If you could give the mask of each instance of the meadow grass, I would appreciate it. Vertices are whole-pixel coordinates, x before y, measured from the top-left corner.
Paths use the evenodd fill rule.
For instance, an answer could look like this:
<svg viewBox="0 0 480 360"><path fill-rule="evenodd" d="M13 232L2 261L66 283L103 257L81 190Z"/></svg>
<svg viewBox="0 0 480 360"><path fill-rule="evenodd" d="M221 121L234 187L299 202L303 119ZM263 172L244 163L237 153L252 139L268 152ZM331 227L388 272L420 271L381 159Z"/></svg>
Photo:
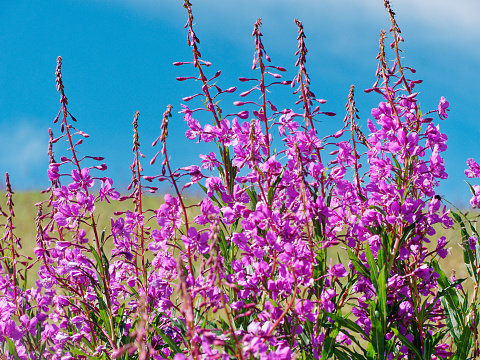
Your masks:
<svg viewBox="0 0 480 360"><path fill-rule="evenodd" d="M407 78L404 71L416 71L401 64L399 44L404 41L388 0L383 1L391 21L395 62L391 69L385 51L386 30L381 32L376 83L366 91L380 93L384 100L372 112L367 128L361 131L353 84L349 91L343 129L321 139L315 127L315 115L336 116L334 112L319 110L326 100L316 98L310 88L302 21L295 19L298 30L298 74L293 80L277 81L287 69L271 64L262 43L261 18L254 24L255 50L252 69L259 71L258 79L241 77L238 81L259 83L238 96L244 97L254 91L263 99L262 104L251 101L233 101L242 111L224 116L216 96L237 91L235 86L224 90L212 83L221 72L209 79L206 74L211 63L201 59L190 0L185 0L189 44L194 61L176 62L175 66L193 64L199 76L176 78L180 81L191 80L202 81L202 92L182 99L185 103L201 95L206 109L183 107L188 139L218 144L219 153L199 154L203 164L172 169L167 148L168 125L173 109L169 104L162 118L161 133L151 146L162 145L150 164L162 159L161 174L143 176L138 128L139 111L134 114L132 181L125 197L113 188L113 180L97 175L106 165L85 167L76 149L88 136L69 122L70 115L62 77L62 57L57 57L56 80L62 106L54 123L62 119L60 138L49 137L48 195L24 192L13 195L6 173L6 202L0 204L7 213L3 238L0 310L4 326L0 326L0 350L18 360L18 353L49 359L95 359L252 359L346 359L368 360L444 358L455 355L454 360L480 356L477 328L479 324L480 245L475 220L448 213L434 190L439 180L447 177L441 153L447 149L446 137L426 114L437 113L440 120L446 120L449 102L442 96L437 109L421 111L413 87L422 80ZM266 98L270 85L291 85L303 106L303 115L291 109L279 110ZM71 156L54 160L53 146L62 137L69 141ZM468 277L464 264L476 285L469 301L458 282ZM169 194L145 196L157 190L142 181L170 184ZM480 179L480 165L469 158L467 177ZM19 255L31 257L28 281L23 276ZM273 148L272 134L276 129L286 148L277 153ZM192 184L204 189L207 197L196 198L187 192ZM199 110L206 110L214 123L201 126ZM473 187L474 207L480 206L480 187ZM202 169L218 169L218 175L206 175ZM249 113L252 104L258 107L248 123ZM454 271L458 283L448 280ZM335 158L326 160L324 150ZM24 246L16 253L14 243ZM368 161L368 170L359 170ZM469 291L473 284L462 284ZM445 244L448 238L450 257Z"/></svg>
<svg viewBox="0 0 480 360"><path fill-rule="evenodd" d="M39 191L22 191L15 192L13 196L15 216L13 222L15 228L14 233L20 240L21 247L20 254L34 258L30 262L30 264L34 263L37 258L34 252L36 245L36 238L37 232L35 221L38 209L35 204L48 200L48 194L43 194ZM118 218L114 214L115 211L123 212L128 211L134 211L134 206L131 200L127 199L126 201L112 201L109 203L106 201L98 201L95 205L95 220L97 227L101 232L104 228L107 237L111 232L111 218ZM143 208L150 210L146 216L155 217L154 210L159 208L160 205L165 202L161 194L150 195L143 196L142 202ZM38 277L37 273L41 263L37 261L28 272L27 283L27 288L33 286ZM107 256L110 256L113 246L111 238L105 242L105 252ZM201 199L192 197L185 200L186 206L191 206L197 204ZM3 210L7 211L5 193L0 193L0 205ZM191 218L198 214L197 208L194 206L188 209L187 214ZM93 231L86 226L82 226L87 232L87 238L93 239ZM159 228L155 220L153 218L148 224L152 229ZM2 228L5 221L0 221ZM153 256L150 251L148 255Z"/></svg>
<svg viewBox="0 0 480 360"><path fill-rule="evenodd" d="M35 204L48 199L45 193L31 191L22 191L14 193L14 216L15 235L21 239L21 254L32 257L34 262L36 258L34 251L36 244L36 235L35 218L37 214L37 208ZM453 271L458 279L467 278L464 285L470 292L473 288L473 283L469 277L464 263L461 242L460 230L457 224L450 229L445 229L437 223L434 227L437 232L432 238L432 242L426 246L429 251L435 249L437 239L442 236L446 237L449 242L448 246L450 255L443 259L439 259L439 264L448 276ZM106 229L106 234L110 234L111 224L110 219L115 211L134 211L134 204L128 200L126 201L113 201L109 204L105 201L96 203L95 218L99 230ZM143 197L143 208L154 210L164 203L163 194L150 194ZM337 253L344 264L348 263L348 256L345 250L337 249L328 251L327 258L337 259ZM29 272L27 286L32 286L37 278L36 274L40 265L36 263ZM192 197L186 200L187 206L199 203L200 198ZM6 207L5 193L1 193L0 198L0 205L5 211ZM105 243L106 255L110 254L113 247L111 241ZM190 207L189 219L199 213L196 207ZM154 220L148 223L152 228L159 228ZM88 238L92 239L93 233L91 229L87 233ZM471 211L470 218L474 219L478 214ZM149 216L155 216L152 211Z"/></svg>

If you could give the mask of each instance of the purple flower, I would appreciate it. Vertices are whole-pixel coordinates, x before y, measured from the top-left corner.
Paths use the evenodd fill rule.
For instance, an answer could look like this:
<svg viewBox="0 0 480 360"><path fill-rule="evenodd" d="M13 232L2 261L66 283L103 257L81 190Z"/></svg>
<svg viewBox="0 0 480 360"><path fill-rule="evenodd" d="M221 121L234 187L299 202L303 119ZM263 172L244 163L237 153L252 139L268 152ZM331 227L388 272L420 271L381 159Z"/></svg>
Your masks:
<svg viewBox="0 0 480 360"><path fill-rule="evenodd" d="M478 207L480 203L480 186L478 185L473 185L472 188L473 186L474 193L470 201L471 206L474 208Z"/></svg>
<svg viewBox="0 0 480 360"><path fill-rule="evenodd" d="M219 191L221 192L225 190L222 181L219 177L212 176L207 179L205 184L207 189L208 189L207 194L207 196L211 197L212 196L214 191Z"/></svg>
<svg viewBox="0 0 480 360"><path fill-rule="evenodd" d="M74 183L69 184L68 187L71 190L75 190L79 188L79 187L84 189L85 190L86 190L94 185L94 179L92 179L89 175L89 169L87 168L83 168L80 173L77 169L72 170L72 178L74 182Z"/></svg>
<svg viewBox="0 0 480 360"><path fill-rule="evenodd" d="M35 247L34 251L35 255L39 258L42 257L46 250L42 247L39 246Z"/></svg>
<svg viewBox="0 0 480 360"><path fill-rule="evenodd" d="M472 237L469 237L468 241L470 250L475 250L477 241L478 241L476 237L474 236L470 236Z"/></svg>
<svg viewBox="0 0 480 360"><path fill-rule="evenodd" d="M68 190L66 186L62 186L61 188L57 188L53 189L53 194L56 196L57 200L51 203L54 207L58 207L59 205L69 203L73 198L73 194Z"/></svg>
<svg viewBox="0 0 480 360"><path fill-rule="evenodd" d="M208 240L208 233L204 232L200 234L195 227L189 227L187 235L182 235L182 239L187 249L189 248L202 254L208 253L209 249L207 242Z"/></svg>
<svg viewBox="0 0 480 360"><path fill-rule="evenodd" d="M438 112L440 119L445 120L448 116L446 112L449 106L449 102L445 100L446 99L442 96L440 100L440 102L438 106Z"/></svg>
<svg viewBox="0 0 480 360"><path fill-rule="evenodd" d="M200 167L195 165L193 165L189 166L180 168L181 170L188 171L191 176L191 183L189 184L193 184L196 183L203 178L203 174L201 172Z"/></svg>
<svg viewBox="0 0 480 360"><path fill-rule="evenodd" d="M353 155L353 150L351 144L345 141L344 141L337 144L339 148L337 156L337 159L338 163L343 165L350 166L354 164L355 163L355 159Z"/></svg>
<svg viewBox="0 0 480 360"><path fill-rule="evenodd" d="M117 236L119 236L123 234L125 222L123 218L122 219L121 217L116 220L115 221L112 217L111 220L111 230L114 237Z"/></svg>
<svg viewBox="0 0 480 360"><path fill-rule="evenodd" d="M201 163L202 163L201 167L205 169L213 170L214 168L219 166L221 165L216 158L216 154L213 152L211 152L207 155L200 154L199 156L202 160Z"/></svg>
<svg viewBox="0 0 480 360"><path fill-rule="evenodd" d="M337 344L351 345L352 344L352 340L345 334L350 332L346 331L348 330L343 330L347 333L345 333L342 331L339 332L335 340Z"/></svg>
<svg viewBox="0 0 480 360"><path fill-rule="evenodd" d="M441 179L445 179L449 177L445 171L444 160L439 154L438 150L438 146L435 146L431 156L430 159L430 170L433 176L437 177Z"/></svg>
<svg viewBox="0 0 480 360"><path fill-rule="evenodd" d="M15 305L7 300L6 298L1 298L0 301L0 320L5 321L9 318L11 314L15 312Z"/></svg>
<svg viewBox="0 0 480 360"><path fill-rule="evenodd" d="M427 264L423 264L414 271L414 274L419 278L426 282L429 280L433 273L433 269L429 268Z"/></svg>
<svg viewBox="0 0 480 360"><path fill-rule="evenodd" d="M210 198L205 198L201 203L201 211L202 215L199 215L195 217L195 222L199 225L204 225L211 222L213 217L216 217L219 212L219 208L213 205L212 200L211 202Z"/></svg>
<svg viewBox="0 0 480 360"><path fill-rule="evenodd" d="M323 290L322 294L321 295L321 308L325 310L327 312L333 312L335 308L335 306L331 299L336 296L336 294L335 290L330 288L330 289Z"/></svg>
<svg viewBox="0 0 480 360"><path fill-rule="evenodd" d="M198 139L197 143L199 143L202 139L203 130L198 120L195 119L191 117L191 113L186 113L185 117L184 118L187 123L189 130L186 131L186 137L191 140L195 139L198 135Z"/></svg>
<svg viewBox="0 0 480 360"><path fill-rule="evenodd" d="M208 132L217 137L218 142L223 142L226 146L235 145L237 141L233 140L234 138L234 134L229 121L225 119L223 119L220 123L220 127L213 127L209 125L205 125L205 132Z"/></svg>
<svg viewBox="0 0 480 360"><path fill-rule="evenodd" d="M244 301L235 301L237 302L232 302L230 305L230 307L234 310L238 310L242 309L245 304Z"/></svg>
<svg viewBox="0 0 480 360"><path fill-rule="evenodd" d="M58 164L50 164L49 167L48 171L47 169L47 174L49 178L50 181L53 181L58 179L60 175L59 176L58 169L59 168Z"/></svg>
<svg viewBox="0 0 480 360"><path fill-rule="evenodd" d="M0 340L3 341L5 336L13 340L18 340L22 338L23 334L23 333L20 328L16 325L15 321L9 319L3 322L0 322Z"/></svg>
<svg viewBox="0 0 480 360"><path fill-rule="evenodd" d="M88 243L88 238L86 238L86 231L84 229L80 229L78 233L78 241L82 244Z"/></svg>
<svg viewBox="0 0 480 360"><path fill-rule="evenodd" d="M314 308L314 304L309 300L308 299L304 300L299 299L295 299L295 312L301 321L304 322L306 318L310 321L315 322L317 313L313 313Z"/></svg>
<svg viewBox="0 0 480 360"><path fill-rule="evenodd" d="M467 161L468 169L467 169L464 171L466 176L469 178L476 178L480 177L480 167L476 161L472 158L468 158Z"/></svg>
<svg viewBox="0 0 480 360"><path fill-rule="evenodd" d="M452 276L451 274L450 280L452 283L456 281L457 281L457 279L455 275L455 271L452 271ZM460 290L464 289L463 288L461 283L460 283L455 286L455 287Z"/></svg>
<svg viewBox="0 0 480 360"><path fill-rule="evenodd" d="M446 245L447 241L445 236L441 236L443 237L439 238L436 250L440 257L443 259L448 255L448 250L443 247Z"/></svg>
<svg viewBox="0 0 480 360"><path fill-rule="evenodd" d="M165 233L164 229L160 230L156 229L153 229L152 233L152 237L154 241L149 243L148 247L153 253L157 252L161 250L166 251L168 249L166 244L167 240L167 237L164 237Z"/></svg>
<svg viewBox="0 0 480 360"><path fill-rule="evenodd" d="M164 195L165 203L166 204L162 204L158 210L156 210L156 219L159 226L168 226L173 223L176 228L180 227L182 222L180 214L180 202L178 198L174 198L169 194Z"/></svg>
<svg viewBox="0 0 480 360"><path fill-rule="evenodd" d="M58 207L58 212L53 216L58 225L62 227L67 227L72 222L71 227L75 226L80 214L79 215L80 205L76 204L72 204L70 205L66 204Z"/></svg>
<svg viewBox="0 0 480 360"><path fill-rule="evenodd" d="M95 208L94 201L95 203L95 197L94 195L90 195L87 197L83 192L79 191L78 191L76 195L76 199L79 205L87 211L88 211L90 215L92 214Z"/></svg>
<svg viewBox="0 0 480 360"><path fill-rule="evenodd" d="M292 110L288 109L288 112L280 117L278 121L279 121L280 125L278 129L279 130L279 134L285 136L285 129L287 129L291 132L295 132L298 129L299 125L297 122L291 120L295 114Z"/></svg>
<svg viewBox="0 0 480 360"><path fill-rule="evenodd" d="M111 178L105 178L105 179L101 181L101 188L99 192L100 200L103 201L104 199L109 203L108 197L109 197L113 200L118 200L120 196L120 193L116 191L115 190L112 186L113 182Z"/></svg>
<svg viewBox="0 0 480 360"><path fill-rule="evenodd" d="M447 135L440 133L438 124L436 127L431 123L429 123L425 132L425 135L427 138L425 143L425 147L427 147L433 150L434 146L438 145L439 152L445 151L447 148L446 142L448 139Z"/></svg>
<svg viewBox="0 0 480 360"><path fill-rule="evenodd" d="M446 358L452 356L453 354L452 352L448 351L449 349L449 345L445 343L441 343L437 345L436 344L435 351L436 355L441 358Z"/></svg>
<svg viewBox="0 0 480 360"><path fill-rule="evenodd" d="M268 160L261 164L260 165L260 169L265 173L271 174L271 175L275 176L279 174L281 170L281 164L277 161L276 160L275 156L271 156Z"/></svg>
<svg viewBox="0 0 480 360"><path fill-rule="evenodd" d="M328 269L328 274L330 278L337 277L344 277L348 275L348 273L345 268L343 264L335 264Z"/></svg>

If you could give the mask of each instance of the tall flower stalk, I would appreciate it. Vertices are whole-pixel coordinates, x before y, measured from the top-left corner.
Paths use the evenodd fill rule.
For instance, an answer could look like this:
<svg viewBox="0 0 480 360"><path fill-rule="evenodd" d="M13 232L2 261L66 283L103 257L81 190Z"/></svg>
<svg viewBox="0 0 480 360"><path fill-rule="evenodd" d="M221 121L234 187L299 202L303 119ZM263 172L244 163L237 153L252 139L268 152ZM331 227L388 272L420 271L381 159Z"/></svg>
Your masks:
<svg viewBox="0 0 480 360"><path fill-rule="evenodd" d="M187 104L201 99L201 106L191 109L183 103L181 113L187 125L186 138L211 145L211 152L199 155L198 164L176 168L167 147L169 127L176 118L169 104L161 119L160 134L151 146L161 146L149 165L160 164L152 176L141 164L139 111L133 116L132 181L122 197L108 177L95 175L107 168L100 156L79 156L78 148L89 136L74 126L78 121L70 114L62 76L62 58L57 58L56 81L61 107L54 123L59 123L60 135L55 138L49 128L48 199L37 204L35 256L40 265L35 285L27 290L25 273L33 265L19 253L20 240L14 236L12 191L8 174L6 178L7 211L2 211L4 235L0 239L0 353L9 359L195 359L354 359L358 360L437 359L465 359L480 356L478 337L480 265L479 235L471 218L459 211L451 212L434 190L447 175L442 154L447 148L447 137L429 114L446 120L449 103L442 96L437 110L421 112L416 87L422 80L409 78L416 72L400 58L401 31L388 0L383 2L392 26L389 32L381 31L375 84L365 91L379 96L379 105L371 110L371 119L360 119L352 85L347 99L345 117L334 134L324 134L316 124L320 117L336 115L322 108L327 101L313 94L313 82L306 68L307 55L306 36L302 22L296 18L298 49L293 80L281 80L286 68L270 64L262 39L261 18L254 23L254 56L252 70L258 75L238 78L247 87L234 102L237 112L226 115L221 106L225 94L236 92L236 86L223 89L219 86L220 71L208 76L212 64L201 57L198 38L194 30L192 2L185 0L187 39L194 59L173 65L193 65L196 76L177 76L178 81L195 80L200 84L200 92L182 99ZM448 256L447 239L436 234L439 227L448 228L459 224L465 264L475 287L470 297L462 287L463 279L447 278L438 261ZM279 110L267 90L274 85L290 85L298 99L291 108ZM115 204L109 228L98 230L96 204L101 201ZM155 209L146 208L145 194L159 192L154 182L168 184L168 190ZM467 160L469 178L480 178L480 166L472 159ZM199 201L188 199L188 189L195 186L206 193ZM67 141L67 155L59 156L53 149L61 138ZM473 208L480 205L480 186L471 185ZM388 33L392 38L393 61L388 61ZM124 210L116 200L133 202L133 210ZM272 148L274 136L283 143L279 151Z"/></svg>

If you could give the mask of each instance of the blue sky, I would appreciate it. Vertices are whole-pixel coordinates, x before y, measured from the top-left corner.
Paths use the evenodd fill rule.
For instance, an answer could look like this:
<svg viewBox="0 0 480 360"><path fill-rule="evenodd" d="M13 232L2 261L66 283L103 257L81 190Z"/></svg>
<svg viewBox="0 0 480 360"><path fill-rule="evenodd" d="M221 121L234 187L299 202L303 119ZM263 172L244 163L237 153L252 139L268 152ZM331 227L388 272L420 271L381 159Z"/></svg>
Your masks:
<svg viewBox="0 0 480 360"><path fill-rule="evenodd" d="M192 67L173 67L173 61L190 61L191 54L186 42L186 13L180 0L100 0L26 1L0 3L0 124L2 131L0 146L0 172L10 172L14 190L43 189L49 185L46 177L48 128L59 134L59 128L52 123L60 107L54 76L57 56L62 55L64 82L71 112L79 121L78 127L92 136L80 148L83 155L105 156L109 173L120 190L124 190L130 179L132 119L135 111L140 110L140 142L148 160L156 151L149 146L159 133L161 118L167 104L173 104L175 116L170 123L169 152L175 165L199 164L198 153L213 150L205 147L198 148L184 138L186 125L178 112L183 98L196 92L195 83L177 82L174 77L197 75ZM324 109L339 114L332 118L323 118L317 129L326 134L338 130L342 124L346 99L350 84L356 85L356 100L362 124L366 125L372 107L380 101L379 95L362 93L375 82L379 32L390 27L382 0L196 0L192 0L202 59L212 61L211 73L222 70L218 84L223 88L239 85L238 93L223 97L227 112L240 92L249 88L235 79L240 76L252 76L253 41L251 34L256 18L263 18L263 42L274 64L287 68L286 79L294 77L297 28L292 19L298 18L304 23L308 51L307 65L312 81L312 89L318 97L328 101ZM480 2L473 0L402 0L392 2L404 39L404 64L417 69L417 77L425 81L418 88L421 109L425 111L436 108L442 95L450 102L449 118L439 124L449 138L445 160L449 179L442 183L439 193L458 204L467 203L470 195L463 173L467 157L480 160L480 124L478 112L480 93L480 30L477 24L480 13ZM289 87L273 89L272 97L279 108L292 108L294 98ZM145 160L145 174L153 175L159 171L158 167L150 167ZM55 149L59 155L67 147L59 141Z"/></svg>

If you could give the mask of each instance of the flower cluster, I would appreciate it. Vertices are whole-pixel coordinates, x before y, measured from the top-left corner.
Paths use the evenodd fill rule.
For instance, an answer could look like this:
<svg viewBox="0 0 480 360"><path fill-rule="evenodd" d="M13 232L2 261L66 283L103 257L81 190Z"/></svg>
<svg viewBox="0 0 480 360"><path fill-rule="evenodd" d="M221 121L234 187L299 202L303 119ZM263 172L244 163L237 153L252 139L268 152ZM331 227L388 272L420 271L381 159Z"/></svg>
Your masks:
<svg viewBox="0 0 480 360"><path fill-rule="evenodd" d="M416 71L401 64L399 45L403 39L388 0L384 2L391 21L395 59L389 64L385 52L386 31L381 33L376 82L365 92L378 94L380 100L362 129L351 86L344 119L332 136L315 128L316 118L336 115L324 108L326 101L314 95L306 66L306 37L302 22L294 20L298 30L297 71L292 81L282 79L285 68L271 64L262 40L261 19L255 21L253 33L255 47L252 70L258 75L238 78L242 84L251 84L234 103L240 111L224 115L218 101L222 94L235 94L237 87L219 88L220 70L208 78L210 63L201 59L190 1L183 1L188 14L187 29L193 60L173 65L193 65L199 75L177 77L178 81L199 80L202 92L183 98L185 103L201 97L204 107L195 108L182 104L187 139L211 144L215 150L199 156L199 164L173 169L167 151L168 128L173 106L167 106L155 145L162 147L149 163L153 166L160 159L158 175L144 174L138 129L139 111L134 114L132 180L124 196L114 189L112 179L96 175L107 165L82 165L89 161L103 161L103 157L78 157L77 147L89 136L72 125L62 78L61 57L57 60L56 80L62 106L54 122L61 119L59 139L50 131L47 201L38 205L36 258L41 265L35 285L29 290L20 282L18 267L31 267L14 248L20 241L14 236L12 192L7 174L7 206L5 234L1 240L0 307L0 350L10 359L233 359L433 359L479 355L477 334L478 314L477 290L480 279L480 249L474 227L467 229L468 219L448 210L434 190L447 175L442 154L447 148L447 137L427 114L436 112L441 120L447 119L448 102L442 97L437 110L422 113L415 88L422 81L410 78ZM460 224L467 268L476 285L470 305L459 280L447 278L436 260L448 257L447 238L435 236L438 227L451 228L454 220ZM108 230L100 231L96 222L96 202L133 201L133 211L115 211ZM270 98L269 87L290 85L302 109L278 109ZM144 194L157 192L154 181L170 183L172 190L155 209L145 209ZM185 200L185 190L196 184L206 193L202 200L190 206ZM53 146L61 138L68 140L70 156L55 162ZM467 177L480 177L480 166L469 158ZM471 205L480 205L480 186L474 185ZM274 136L284 145L277 152L272 145Z"/></svg>

